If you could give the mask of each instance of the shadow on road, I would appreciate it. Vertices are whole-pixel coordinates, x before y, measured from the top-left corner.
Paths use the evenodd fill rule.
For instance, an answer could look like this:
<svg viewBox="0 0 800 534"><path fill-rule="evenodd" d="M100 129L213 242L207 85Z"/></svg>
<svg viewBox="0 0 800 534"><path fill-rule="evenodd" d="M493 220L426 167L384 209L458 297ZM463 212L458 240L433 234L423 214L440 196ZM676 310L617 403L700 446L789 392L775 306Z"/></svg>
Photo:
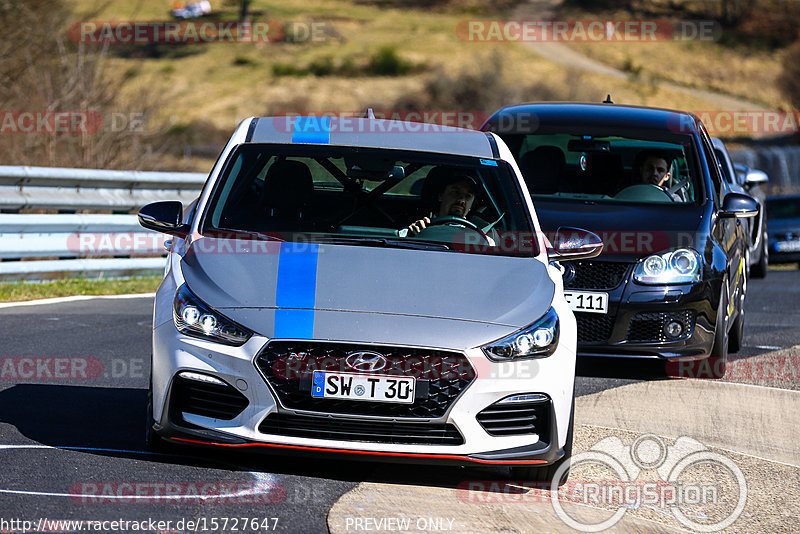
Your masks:
<svg viewBox="0 0 800 534"><path fill-rule="evenodd" d="M189 465L233 470L262 471L293 476L303 476L352 482L375 481L424 484L429 483L446 487L454 487L465 478L463 469L449 467L396 465L390 464L344 460L338 454L335 458L303 457L255 453L239 449L234 451L191 447L176 448L168 454L153 454L144 447L144 435L147 391L143 389L115 388L41 384L19 384L0 391L0 422L15 426L20 434L37 443L67 450L79 450L88 454L171 464ZM496 472L492 478L499 478Z"/></svg>

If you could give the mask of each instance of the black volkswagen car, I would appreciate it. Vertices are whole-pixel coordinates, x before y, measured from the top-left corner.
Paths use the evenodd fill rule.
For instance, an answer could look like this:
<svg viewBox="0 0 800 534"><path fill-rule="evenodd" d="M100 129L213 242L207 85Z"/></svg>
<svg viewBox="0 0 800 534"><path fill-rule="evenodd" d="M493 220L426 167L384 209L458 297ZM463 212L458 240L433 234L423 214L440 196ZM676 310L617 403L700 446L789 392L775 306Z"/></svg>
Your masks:
<svg viewBox="0 0 800 534"><path fill-rule="evenodd" d="M600 257L563 266L564 289L578 322L578 354L582 356L617 356L651 358L677 362L709 359L708 376L723 376L728 353L740 349L744 320L743 302L746 290L745 257L746 237L741 218L757 215L757 202L747 195L731 191L721 174L711 140L701 121L692 114L677 111L610 104L534 103L506 107L493 114L482 128L499 134L505 140L522 172L544 231L570 226L589 229L604 238L604 252Z"/></svg>

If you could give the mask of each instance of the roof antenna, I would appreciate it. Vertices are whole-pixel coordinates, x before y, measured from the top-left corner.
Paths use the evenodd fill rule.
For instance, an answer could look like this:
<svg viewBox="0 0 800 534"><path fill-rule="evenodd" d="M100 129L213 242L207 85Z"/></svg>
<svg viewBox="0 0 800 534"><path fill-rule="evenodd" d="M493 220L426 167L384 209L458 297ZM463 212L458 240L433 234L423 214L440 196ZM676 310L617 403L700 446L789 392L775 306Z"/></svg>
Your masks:
<svg viewBox="0 0 800 534"><path fill-rule="evenodd" d="M605 100L601 103L611 104L615 103L611 100L611 98L610 94L607 94L607 96Z"/></svg>
<svg viewBox="0 0 800 534"><path fill-rule="evenodd" d="M365 114L364 118L369 119L375 119L375 117L372 107L368 108Z"/></svg>

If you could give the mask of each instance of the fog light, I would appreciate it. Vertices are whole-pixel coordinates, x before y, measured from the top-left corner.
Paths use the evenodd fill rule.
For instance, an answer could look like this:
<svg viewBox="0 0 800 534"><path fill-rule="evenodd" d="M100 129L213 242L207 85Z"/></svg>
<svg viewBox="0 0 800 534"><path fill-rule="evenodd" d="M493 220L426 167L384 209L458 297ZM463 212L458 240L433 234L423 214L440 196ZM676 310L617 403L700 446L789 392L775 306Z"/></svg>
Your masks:
<svg viewBox="0 0 800 534"><path fill-rule="evenodd" d="M665 331L668 336L673 338L677 338L682 334L683 330L683 326L680 322L674 321L670 321L666 326Z"/></svg>

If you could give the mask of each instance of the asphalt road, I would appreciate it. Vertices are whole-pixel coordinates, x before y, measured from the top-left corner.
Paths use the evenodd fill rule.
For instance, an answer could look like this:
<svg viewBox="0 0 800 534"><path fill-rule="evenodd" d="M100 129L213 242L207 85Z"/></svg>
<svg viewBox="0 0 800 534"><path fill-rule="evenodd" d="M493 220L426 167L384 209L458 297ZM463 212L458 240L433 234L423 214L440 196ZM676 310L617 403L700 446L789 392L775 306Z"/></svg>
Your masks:
<svg viewBox="0 0 800 534"><path fill-rule="evenodd" d="M164 455L144 451L143 442L152 298L105 299L0 308L0 454L5 456L0 463L0 532L21 532L26 525L2 521L81 520L86 528L96 521L154 521L137 530L148 532L222 531L229 532L305 532L352 531L352 521L343 529L345 518L377 512L388 502L400 514L425 492L451 493L466 479L500 479L504 475L492 469L467 470L304 459L205 452ZM798 372L800 333L800 271L771 271L766 280L752 280L748 292L744 349L735 357L750 367L735 367L729 381L772 386L764 391L797 390L800 380L784 362L792 362ZM661 396L686 395L679 386L696 381L665 380L650 368L633 366L630 362L582 362L577 382L579 430L575 440L584 442L597 432L581 414L590 415L601 399L616 395L614 403L635 397L639 388L662 388ZM494 508L478 517L458 511L458 517L474 531L498 530L512 517L504 508ZM720 429L711 424L705 437L721 448L758 456L756 451L741 451L731 437L738 428L725 428L727 413L719 412ZM428 495L419 502L430 504L428 531L439 525L446 531L450 519ZM642 432L639 421L633 418L613 426L621 431ZM643 413L657 423L663 412L655 408ZM754 365L777 358L779 365ZM59 531L75 531L78 527L61 525ZM730 414L730 425L737 425L737 414ZM721 388L746 387L722 382ZM796 521L797 514L788 514L786 521ZM609 410L591 416L601 420ZM792 455L779 447L775 454ZM334 506L336 520L327 517ZM782 429L796 435L799 429ZM527 531L518 525L510 531ZM381 501L376 494L391 496ZM191 529L187 521L198 521Z"/></svg>

